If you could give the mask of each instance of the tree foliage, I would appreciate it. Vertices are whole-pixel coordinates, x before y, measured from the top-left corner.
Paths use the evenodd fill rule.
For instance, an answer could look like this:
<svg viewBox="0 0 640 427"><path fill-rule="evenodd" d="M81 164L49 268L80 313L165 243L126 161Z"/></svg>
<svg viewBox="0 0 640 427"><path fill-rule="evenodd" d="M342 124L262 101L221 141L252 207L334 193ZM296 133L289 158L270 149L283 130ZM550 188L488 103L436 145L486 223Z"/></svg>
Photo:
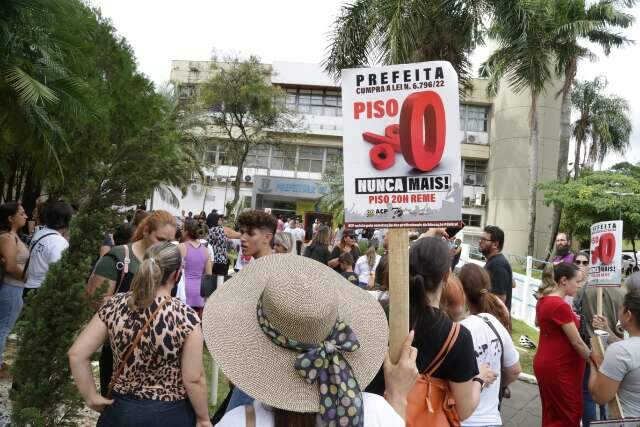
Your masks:
<svg viewBox="0 0 640 427"><path fill-rule="evenodd" d="M601 164L609 152L624 154L629 147L629 140L632 129L628 101L618 96L605 94L604 90L608 84L604 77L598 77L591 81L577 81L572 92L572 97L575 107L579 114L577 120L573 124L573 133L576 143L574 166L574 177L579 177L582 165L592 166L596 162ZM584 158L581 158L581 153L584 153Z"/></svg>
<svg viewBox="0 0 640 427"><path fill-rule="evenodd" d="M482 42L482 21L486 5L484 1L438 0L428 2L412 0L356 0L344 5L334 23L329 38L329 44L325 67L330 74L339 77L341 69L369 66L381 63L386 64L396 64L435 60L449 61L457 71L463 88L469 88L471 84L472 71L469 57L476 45Z"/></svg>
<svg viewBox="0 0 640 427"><path fill-rule="evenodd" d="M199 170L194 144L175 124L175 106L167 96L157 93L152 83L138 71L132 49L101 14L81 0L7 0L0 3L0 178L0 200L21 200L30 213L38 199L65 199L77 208L71 227L70 246L60 261L52 266L38 293L28 299L18 330L19 345L14 366L14 380L20 387L12 394L14 423L18 425L47 426L73 425L82 402L71 380L66 352L78 331L91 314L83 288L104 235L122 221L121 213L115 208L143 204L155 188L166 184L185 189L193 170Z"/></svg>
<svg viewBox="0 0 640 427"><path fill-rule="evenodd" d="M328 192L322 196L320 200L320 206L323 211L331 213L333 217L333 221L340 224L344 224L344 186L343 163L342 156L336 162L325 170L322 181L328 185Z"/></svg>
<svg viewBox="0 0 640 427"><path fill-rule="evenodd" d="M621 163L614 166L609 170L587 173L577 179L566 182L556 181L540 185L540 189L544 192L544 200L546 204L555 203L561 203L563 207L561 229L566 231L573 235L574 239L585 241L590 239L590 227L593 223L610 220L617 220L621 215L624 222L624 237L631 240L640 238L640 166L627 163ZM629 193L624 196L619 193Z"/></svg>
<svg viewBox="0 0 640 427"><path fill-rule="evenodd" d="M286 140L290 141L292 133L302 131L300 121L287 107L284 89L270 83L272 72L269 67L260 63L257 57L252 56L246 62L237 58L228 58L223 62L214 64L214 76L204 86L196 102L205 122L211 125L207 130L207 137L211 138L223 146L233 165L237 167L236 176L233 186L235 198L229 204L227 211L231 212L238 202L245 164L249 152L261 145L278 145Z"/></svg>

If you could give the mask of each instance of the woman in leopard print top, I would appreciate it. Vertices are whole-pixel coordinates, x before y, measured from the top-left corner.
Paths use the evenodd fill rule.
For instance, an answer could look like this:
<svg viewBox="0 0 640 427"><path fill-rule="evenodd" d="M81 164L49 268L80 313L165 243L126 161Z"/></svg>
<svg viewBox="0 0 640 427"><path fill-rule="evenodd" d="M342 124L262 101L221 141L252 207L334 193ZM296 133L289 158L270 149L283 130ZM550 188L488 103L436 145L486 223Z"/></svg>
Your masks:
<svg viewBox="0 0 640 427"><path fill-rule="evenodd" d="M71 370L79 390L89 407L102 413L97 425L101 427L160 426L211 427L208 414L206 386L202 361L203 343L200 321L195 311L178 300L171 298L171 291L179 279L182 261L178 247L164 241L149 248L133 280L130 292L117 294L105 303L78 337L69 351ZM114 355L113 368L115 379L110 400L97 393L90 366L90 358L108 338ZM142 330L140 341L132 345ZM123 360L132 348L131 356ZM119 366L122 370L118 376Z"/></svg>

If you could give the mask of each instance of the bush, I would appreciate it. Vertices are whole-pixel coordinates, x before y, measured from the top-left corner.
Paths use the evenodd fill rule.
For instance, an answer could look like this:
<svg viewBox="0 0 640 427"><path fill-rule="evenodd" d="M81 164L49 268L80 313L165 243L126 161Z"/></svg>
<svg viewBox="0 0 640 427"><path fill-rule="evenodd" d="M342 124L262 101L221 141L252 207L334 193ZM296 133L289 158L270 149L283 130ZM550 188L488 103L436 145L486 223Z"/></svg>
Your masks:
<svg viewBox="0 0 640 427"><path fill-rule="evenodd" d="M49 427L74 425L79 411L84 405L71 376L67 353L78 332L92 314L89 300L85 293L85 283L103 235L103 228L107 228L115 219L116 215L109 209L103 214L79 212L72 223L71 245L59 261L51 266L45 281L37 292L28 297L18 327L18 347L14 371L14 381L18 387L11 395L13 402L13 421L18 426Z"/></svg>

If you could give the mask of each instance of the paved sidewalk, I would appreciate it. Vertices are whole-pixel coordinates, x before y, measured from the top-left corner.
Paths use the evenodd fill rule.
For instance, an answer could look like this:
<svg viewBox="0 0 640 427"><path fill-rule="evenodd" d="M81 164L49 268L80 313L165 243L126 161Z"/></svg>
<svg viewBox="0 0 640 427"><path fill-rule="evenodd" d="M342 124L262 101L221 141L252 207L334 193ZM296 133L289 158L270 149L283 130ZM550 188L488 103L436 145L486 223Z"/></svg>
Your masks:
<svg viewBox="0 0 640 427"><path fill-rule="evenodd" d="M503 400L502 417L504 427L541 427L541 402L537 385L531 384L521 381L517 381L510 386L511 394L511 398Z"/></svg>

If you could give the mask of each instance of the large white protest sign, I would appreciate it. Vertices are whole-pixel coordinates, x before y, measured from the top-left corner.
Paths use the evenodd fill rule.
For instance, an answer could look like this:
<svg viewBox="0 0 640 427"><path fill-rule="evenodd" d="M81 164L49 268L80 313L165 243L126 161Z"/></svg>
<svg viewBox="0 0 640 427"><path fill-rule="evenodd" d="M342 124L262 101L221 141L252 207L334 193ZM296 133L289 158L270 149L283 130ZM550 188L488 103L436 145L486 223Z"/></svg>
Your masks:
<svg viewBox="0 0 640 427"><path fill-rule="evenodd" d="M589 424L593 426L604 427L640 427L640 418L625 418L623 419L612 420L600 421L593 421Z"/></svg>
<svg viewBox="0 0 640 427"><path fill-rule="evenodd" d="M588 285L593 286L621 286L622 274L622 239L623 221L607 221L594 224L591 227L591 246L590 271Z"/></svg>
<svg viewBox="0 0 640 427"><path fill-rule="evenodd" d="M380 67L342 70L342 83L344 127L343 139L344 161L344 188L345 224L349 227L390 227L457 226L461 219L462 188L461 179L461 137L459 113L459 91L457 74L450 63L441 61Z"/></svg>

